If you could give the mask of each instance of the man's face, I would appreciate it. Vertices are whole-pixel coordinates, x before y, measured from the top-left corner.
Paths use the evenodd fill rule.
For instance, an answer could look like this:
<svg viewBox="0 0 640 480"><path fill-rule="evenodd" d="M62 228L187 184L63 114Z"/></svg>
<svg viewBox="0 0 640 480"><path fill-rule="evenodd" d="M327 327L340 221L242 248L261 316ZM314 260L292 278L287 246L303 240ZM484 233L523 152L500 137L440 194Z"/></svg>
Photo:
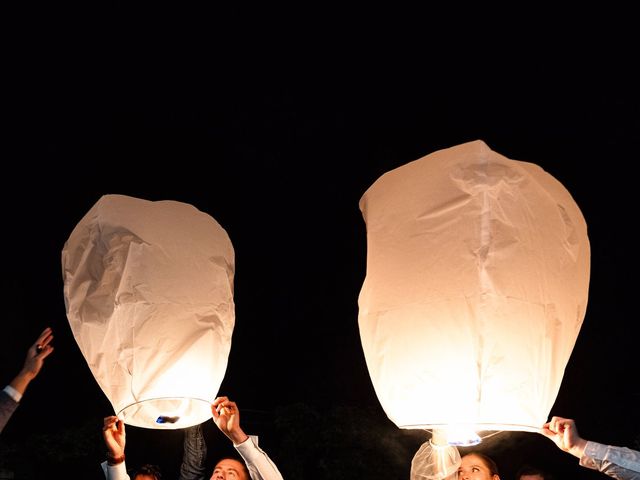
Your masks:
<svg viewBox="0 0 640 480"><path fill-rule="evenodd" d="M237 460L229 459L224 459L216 464L215 468L210 480L249 480L245 473L243 464Z"/></svg>
<svg viewBox="0 0 640 480"><path fill-rule="evenodd" d="M524 474L526 475L521 475L519 478L519 480L544 480L542 476L538 474L532 474L534 475L528 474Z"/></svg>

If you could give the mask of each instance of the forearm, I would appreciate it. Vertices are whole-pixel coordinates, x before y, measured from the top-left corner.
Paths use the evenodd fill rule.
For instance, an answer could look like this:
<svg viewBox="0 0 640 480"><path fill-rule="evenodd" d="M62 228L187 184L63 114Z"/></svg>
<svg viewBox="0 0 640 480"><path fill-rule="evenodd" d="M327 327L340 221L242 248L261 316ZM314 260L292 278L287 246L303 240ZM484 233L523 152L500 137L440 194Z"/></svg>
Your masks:
<svg viewBox="0 0 640 480"><path fill-rule="evenodd" d="M206 464L207 449L202 430L202 425L195 425L184 430L183 453L183 458L181 463L179 480L205 480Z"/></svg>
<svg viewBox="0 0 640 480"><path fill-rule="evenodd" d="M10 383L9 385L22 395L23 395L32 379L35 377L29 372L21 371Z"/></svg>
<svg viewBox="0 0 640 480"><path fill-rule="evenodd" d="M278 469L265 452L256 445L251 437L247 437L245 441L239 444L234 444L235 448L245 461L252 480L284 480Z"/></svg>
<svg viewBox="0 0 640 480"><path fill-rule="evenodd" d="M640 480L640 452L623 447L605 445L589 441L584 449L584 452L580 459L580 465L592 469L597 470L607 475L620 480Z"/></svg>

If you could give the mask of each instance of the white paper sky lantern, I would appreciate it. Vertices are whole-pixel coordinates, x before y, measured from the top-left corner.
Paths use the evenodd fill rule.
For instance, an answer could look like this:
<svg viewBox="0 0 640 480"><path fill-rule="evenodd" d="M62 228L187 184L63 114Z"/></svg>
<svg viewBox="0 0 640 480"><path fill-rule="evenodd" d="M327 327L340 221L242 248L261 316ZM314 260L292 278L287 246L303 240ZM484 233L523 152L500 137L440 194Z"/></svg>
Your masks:
<svg viewBox="0 0 640 480"><path fill-rule="evenodd" d="M233 296L234 250L226 231L211 217L188 204L172 201L149 201L122 195L104 195L88 212L73 230L62 251L64 294L67 316L75 338L96 380L112 404L115 412L128 424L146 428L175 429L197 424L211 418L210 404L216 396L226 370L235 318Z"/></svg>
<svg viewBox="0 0 640 480"><path fill-rule="evenodd" d="M367 273L359 297L359 326L364 353L374 388L386 414L400 428L441 429L472 427L474 431L495 430L536 431L545 421L555 401L565 369L584 318L587 303L590 265L590 248L584 218L568 191L554 178L535 164L512 160L493 151L480 140L435 152L382 175L364 194L359 204L367 227ZM468 441L452 438L451 443Z"/></svg>

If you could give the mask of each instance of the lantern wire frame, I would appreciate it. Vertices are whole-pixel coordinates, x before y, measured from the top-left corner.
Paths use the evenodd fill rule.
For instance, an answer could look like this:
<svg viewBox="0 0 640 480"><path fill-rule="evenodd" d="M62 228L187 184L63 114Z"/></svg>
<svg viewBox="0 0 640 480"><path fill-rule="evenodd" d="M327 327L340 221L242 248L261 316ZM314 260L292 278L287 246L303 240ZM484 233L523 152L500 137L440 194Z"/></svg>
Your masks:
<svg viewBox="0 0 640 480"><path fill-rule="evenodd" d="M117 413L118 417L128 424L144 428L169 429L177 429L189 427L203 422L211 417L211 401L205 399L189 397L156 397L132 403L120 409Z"/></svg>
<svg viewBox="0 0 640 480"><path fill-rule="evenodd" d="M535 433L540 433L542 429L530 425L508 424L501 425L491 424L470 424L466 425L433 425L428 428L421 426L416 428L429 432L434 443L440 445L445 444L459 446L471 446L479 444L484 440L505 431L523 431Z"/></svg>

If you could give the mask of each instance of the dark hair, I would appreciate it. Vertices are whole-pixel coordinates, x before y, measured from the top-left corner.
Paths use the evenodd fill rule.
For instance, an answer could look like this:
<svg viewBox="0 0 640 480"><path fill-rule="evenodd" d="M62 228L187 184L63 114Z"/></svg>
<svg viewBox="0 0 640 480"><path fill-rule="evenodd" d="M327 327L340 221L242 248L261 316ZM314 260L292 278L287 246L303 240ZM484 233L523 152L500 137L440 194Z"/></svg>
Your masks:
<svg viewBox="0 0 640 480"><path fill-rule="evenodd" d="M539 468L531 465L525 464L517 471L515 479L519 480L522 475L539 475L545 480L552 480L552 476L550 474Z"/></svg>
<svg viewBox="0 0 640 480"><path fill-rule="evenodd" d="M480 458L488 469L491 475L499 475L498 468L496 462L490 457L485 454L475 451L471 451L462 456L474 455Z"/></svg>
<svg viewBox="0 0 640 480"><path fill-rule="evenodd" d="M243 459L231 456L227 456L219 459L216 463L217 466L221 461L226 460L232 460L236 461L240 463L242 467L242 469L248 479L252 478L251 477L250 473Z"/></svg>
<svg viewBox="0 0 640 480"><path fill-rule="evenodd" d="M132 476L135 480L135 475L147 475L151 476L157 480L162 480L162 476L160 468L156 465L150 464L145 464L138 468Z"/></svg>

